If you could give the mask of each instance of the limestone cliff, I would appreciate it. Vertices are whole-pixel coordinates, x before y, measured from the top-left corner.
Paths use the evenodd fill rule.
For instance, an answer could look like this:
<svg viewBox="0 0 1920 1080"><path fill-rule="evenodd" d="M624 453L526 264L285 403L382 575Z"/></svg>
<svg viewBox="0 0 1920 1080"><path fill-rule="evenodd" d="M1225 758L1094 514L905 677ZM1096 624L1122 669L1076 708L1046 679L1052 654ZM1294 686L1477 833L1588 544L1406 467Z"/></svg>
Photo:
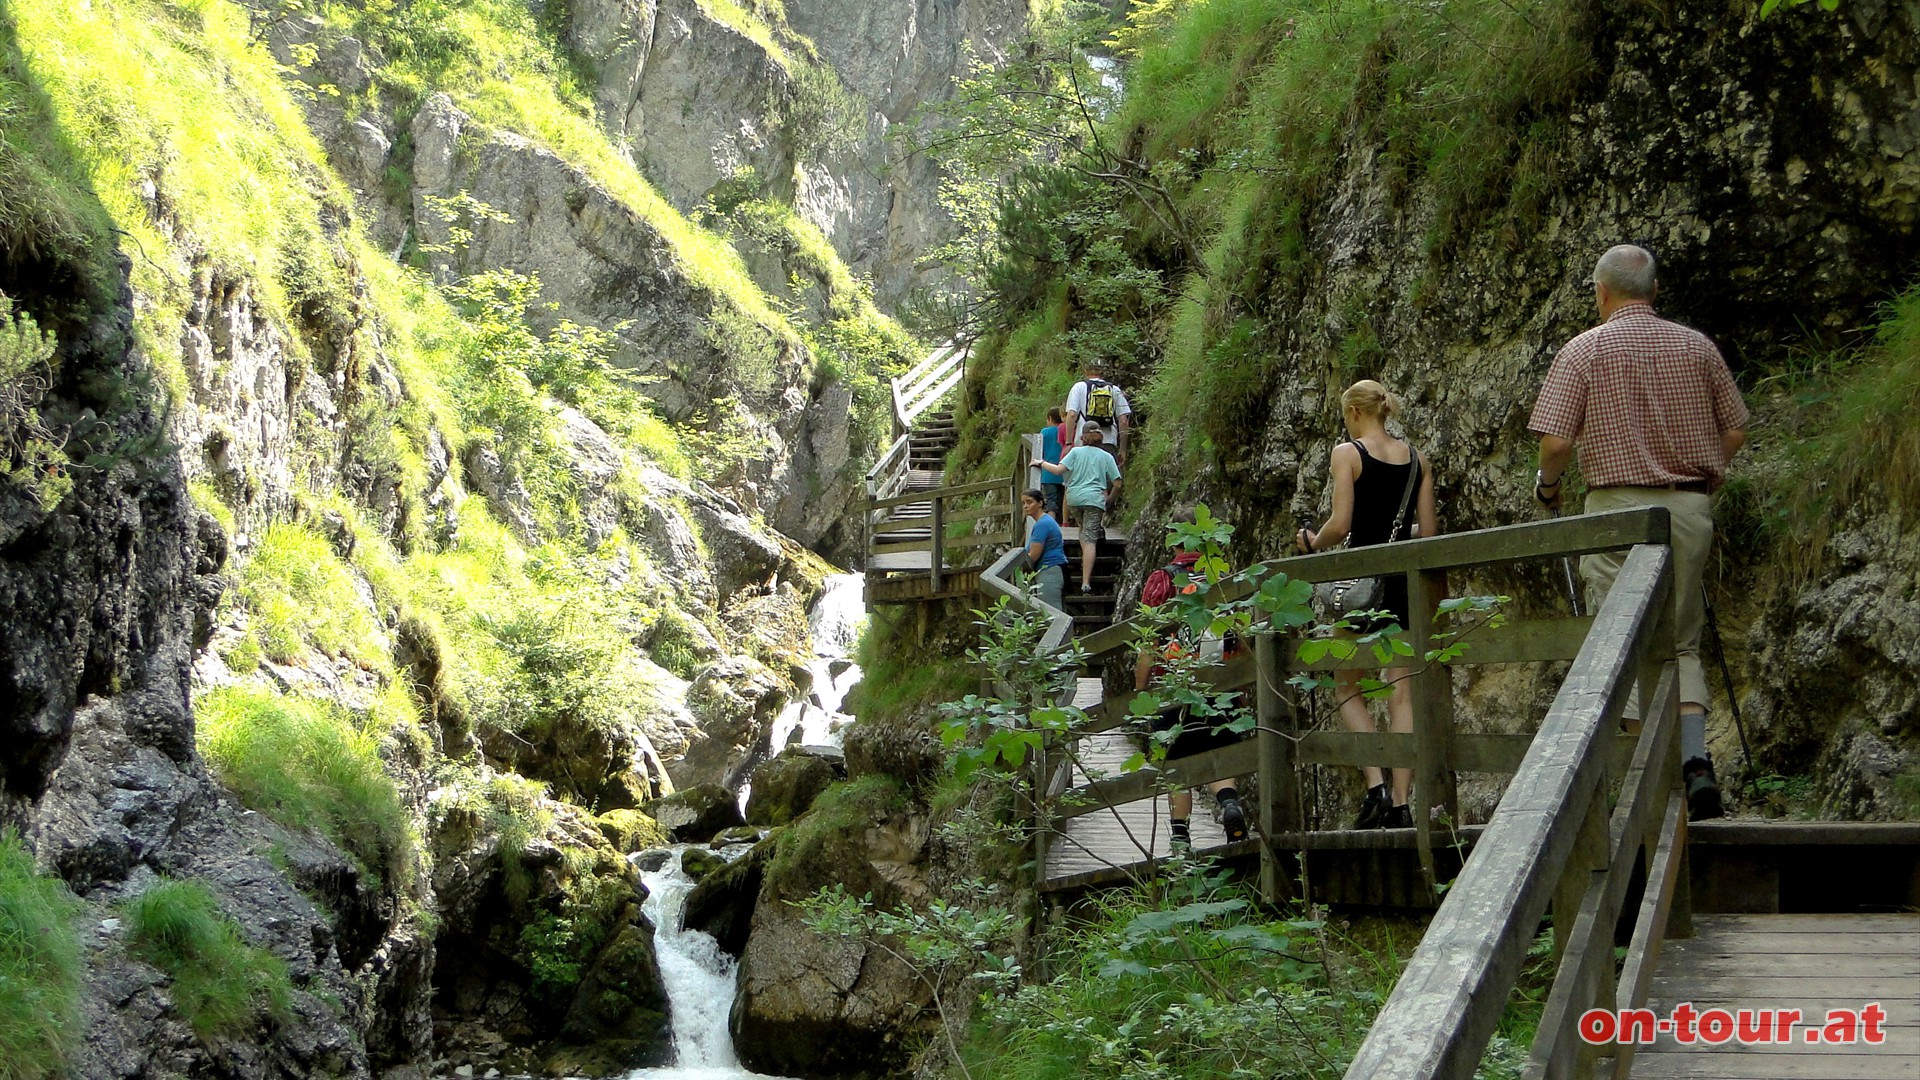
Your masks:
<svg viewBox="0 0 1920 1080"><path fill-rule="evenodd" d="M1179 216L1089 188L1121 209L1125 252L1019 256L1037 278L1002 290L1010 317L977 353L969 384L978 458L1002 452L1007 431L1035 427L1047 393L1070 382L1071 356L1117 340L1139 344L1110 357L1143 422L1127 493L1135 519L1129 574L1134 587L1158 558L1160 526L1173 502L1199 497L1237 524L1236 559L1279 556L1302 518L1325 513L1328 451L1338 433L1337 392L1356 377L1379 377L1405 399L1404 431L1437 462L1442 523L1453 530L1529 519L1533 444L1524 422L1554 349L1592 322L1589 267L1610 243L1640 241L1662 260L1661 311L1715 337L1760 410L1752 451L1722 501L1726 584L1719 597L1764 772L1803 773L1819 758L1840 764L1828 813L1899 814L1895 777L1915 770L1906 612L1913 571L1899 519L1852 507L1818 572L1774 598L1769 546L1752 542L1778 504L1768 485L1778 449L1807 437L1795 420L1806 401L1779 389L1801 356L1827 354L1906 287L1920 243L1919 5L1852 1L1830 16L1805 7L1762 21L1756 5L1533 3L1446 27L1413 10L1374 20L1365 5L1326 7L1216 0L1207 16L1142 15L1143 50L1106 134L1164 188ZM1524 715L1546 683L1514 675L1496 687L1462 681L1462 713L1505 725ZM1542 572L1472 583L1515 595L1522 610L1551 607L1556 588ZM1713 732L1722 762L1739 760L1724 701ZM1044 217L1046 190L1037 182L1014 200Z"/></svg>
<svg viewBox="0 0 1920 1080"><path fill-rule="evenodd" d="M899 239L939 225L863 203L904 186L874 185L838 205L875 232L827 236L792 206L813 151L800 99L837 80L816 53L790 57L760 12L728 22L697 5L472 4L455 16L442 0L331 8L324 19L279 1L29 0L0 14L0 150L1 438L0 821L81 898L75 940L88 965L74 1016L52 1016L74 1075L421 1076L462 1064L603 1074L664 1060L664 1016L639 883L617 847L659 836L644 808L677 786L734 779L804 675L806 610L828 566L811 550L846 550L848 500L876 440L880 386L919 346L879 311L834 244L895 248L863 266L892 273L912 263ZM141 903L180 881L205 892L204 926L259 968L217 1020L152 944ZM882 80L894 114L945 84ZM974 17L965 29L935 20L951 64L961 35L1002 33ZM717 209L741 165L774 179Z"/></svg>

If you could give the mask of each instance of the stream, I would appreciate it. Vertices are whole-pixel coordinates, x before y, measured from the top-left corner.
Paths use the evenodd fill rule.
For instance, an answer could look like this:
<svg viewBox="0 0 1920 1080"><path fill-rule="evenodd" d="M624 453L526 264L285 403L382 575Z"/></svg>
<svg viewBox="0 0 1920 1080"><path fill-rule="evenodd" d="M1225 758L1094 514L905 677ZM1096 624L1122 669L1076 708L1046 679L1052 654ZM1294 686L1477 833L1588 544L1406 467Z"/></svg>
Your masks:
<svg viewBox="0 0 1920 1080"><path fill-rule="evenodd" d="M655 927L655 952L669 1004L674 1063L671 1067L641 1069L628 1074L624 1080L787 1080L743 1070L731 1040L729 1021L736 990L737 963L706 933L681 928L684 904L695 883L681 869L682 844L658 870L641 875L649 893L643 911ZM808 618L815 659L808 663L814 682L806 697L787 706L773 724L769 739L769 756L790 745L840 746L842 730L853 718L839 711L847 693L859 680L861 672L850 660L865 616L862 575L840 574L829 577ZM743 808L750 789L744 784L738 794Z"/></svg>
<svg viewBox="0 0 1920 1080"><path fill-rule="evenodd" d="M735 994L737 961L720 949L714 939L702 931L682 929L681 920L686 899L695 884L681 869L681 856L687 845L679 845L661 869L641 875L649 893L643 911L655 927L655 952L669 1004L674 1063L671 1067L641 1069L627 1074L626 1080L785 1080L743 1070L738 1061L729 1032L729 1017Z"/></svg>

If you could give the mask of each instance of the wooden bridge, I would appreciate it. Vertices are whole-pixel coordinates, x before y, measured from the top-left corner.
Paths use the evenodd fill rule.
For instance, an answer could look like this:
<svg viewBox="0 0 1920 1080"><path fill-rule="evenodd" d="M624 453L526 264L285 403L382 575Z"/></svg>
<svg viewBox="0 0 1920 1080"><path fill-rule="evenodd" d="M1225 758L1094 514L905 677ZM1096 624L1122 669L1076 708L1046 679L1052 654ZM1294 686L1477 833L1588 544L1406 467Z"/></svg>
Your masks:
<svg viewBox="0 0 1920 1080"><path fill-rule="evenodd" d="M1696 912L1695 895L1717 891L1689 864L1689 828L1678 762L1678 699L1669 600L1672 582L1664 509L1641 509L1347 549L1265 563L1264 570L1309 582L1402 573L1408 580L1413 624L1404 636L1418 659L1441 647L1433 614L1449 571L1607 550L1631 549L1615 588L1591 618L1531 619L1471 630L1455 666L1572 661L1539 730L1528 736L1455 731L1452 678L1447 665L1422 662L1411 676L1416 722L1413 734L1327 732L1291 693L1286 679L1300 670L1361 666L1362 661L1302 663L1296 639L1256 627L1253 653L1219 665L1211 674L1216 689L1243 691L1254 703L1258 726L1252 740L1230 747L1124 773L1134 745L1125 731L1131 693L1109 692L1099 672L1125 668L1139 629L1129 623L1078 636L1083 674L1064 690L1081 717L1069 735L1028 759L1037 866L1043 894L1138 880L1169 855L1158 794L1228 777L1257 777L1258 836L1232 846L1198 814L1193 844L1200 855L1257 864L1263 892L1273 901L1306 880L1326 898L1439 905L1419 947L1347 1073L1348 1078L1472 1077L1510 997L1528 949L1550 913L1558 970L1533 1044L1528 1077L1920 1077L1920 827L1846 825L1857 851L1894 852L1908 869L1873 901L1891 914L1782 915L1781 856L1775 856L1772 906L1763 899L1732 907L1758 914ZM1817 1026L1827 1009L1879 1000L1891 1015L1890 1037L1876 1046L1760 1045L1735 1039L1683 1044L1670 1034L1642 1047L1582 1041L1576 1025L1587 1009L1665 1007L1691 1000L1697 1008L1800 1007ZM1307 764L1415 769L1415 830L1311 831L1303 817L1297 769ZM1489 824L1441 838L1434 816L1457 823L1456 772L1505 773L1512 776ZM1010 578L1017 548L1007 551L977 576L981 589L1049 620L1043 649L1066 649L1075 620L1016 589ZM1623 711L1639 695L1644 726L1623 734ZM1245 598L1253 589L1240 580L1214 587L1221 599ZM1792 830L1775 828L1776 848L1793 851Z"/></svg>

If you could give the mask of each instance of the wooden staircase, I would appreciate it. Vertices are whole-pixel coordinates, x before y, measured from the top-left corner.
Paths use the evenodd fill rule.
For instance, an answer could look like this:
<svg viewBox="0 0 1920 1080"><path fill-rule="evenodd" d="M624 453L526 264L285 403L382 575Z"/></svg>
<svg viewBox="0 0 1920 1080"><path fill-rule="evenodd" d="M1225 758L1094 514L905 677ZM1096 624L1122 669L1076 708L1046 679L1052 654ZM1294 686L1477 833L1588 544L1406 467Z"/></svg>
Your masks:
<svg viewBox="0 0 1920 1080"><path fill-rule="evenodd" d="M893 382L896 439L866 476L866 598L869 604L930 601L972 594L986 562L1022 534L1015 478L962 485L946 484L945 459L956 443L957 431L952 409L941 404L963 378L966 351L948 344Z"/></svg>

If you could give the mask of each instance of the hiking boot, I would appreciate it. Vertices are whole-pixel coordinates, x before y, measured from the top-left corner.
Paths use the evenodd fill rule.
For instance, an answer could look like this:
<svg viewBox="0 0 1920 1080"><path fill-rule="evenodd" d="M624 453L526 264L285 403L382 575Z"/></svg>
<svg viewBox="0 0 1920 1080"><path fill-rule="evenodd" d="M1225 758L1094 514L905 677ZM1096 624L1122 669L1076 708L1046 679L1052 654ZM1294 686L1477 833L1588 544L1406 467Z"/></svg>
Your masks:
<svg viewBox="0 0 1920 1080"><path fill-rule="evenodd" d="M1170 834L1169 841L1172 854L1178 856L1184 856L1191 851L1190 823L1183 820L1177 820L1170 823Z"/></svg>
<svg viewBox="0 0 1920 1080"><path fill-rule="evenodd" d="M1235 797L1227 797L1220 800L1221 822L1229 843L1247 839L1248 835L1247 817L1239 799Z"/></svg>
<svg viewBox="0 0 1920 1080"><path fill-rule="evenodd" d="M1410 804L1391 807L1384 816L1380 827L1388 829L1413 828L1415 824Z"/></svg>
<svg viewBox="0 0 1920 1080"><path fill-rule="evenodd" d="M1383 783L1368 789L1359 812L1352 826L1356 830L1366 830L1384 827L1386 817L1391 808L1388 786Z"/></svg>
<svg viewBox="0 0 1920 1080"><path fill-rule="evenodd" d="M1711 762L1706 759L1697 758L1689 760L1683 767L1690 821L1699 821L1720 818L1725 813L1721 794L1716 782Z"/></svg>

